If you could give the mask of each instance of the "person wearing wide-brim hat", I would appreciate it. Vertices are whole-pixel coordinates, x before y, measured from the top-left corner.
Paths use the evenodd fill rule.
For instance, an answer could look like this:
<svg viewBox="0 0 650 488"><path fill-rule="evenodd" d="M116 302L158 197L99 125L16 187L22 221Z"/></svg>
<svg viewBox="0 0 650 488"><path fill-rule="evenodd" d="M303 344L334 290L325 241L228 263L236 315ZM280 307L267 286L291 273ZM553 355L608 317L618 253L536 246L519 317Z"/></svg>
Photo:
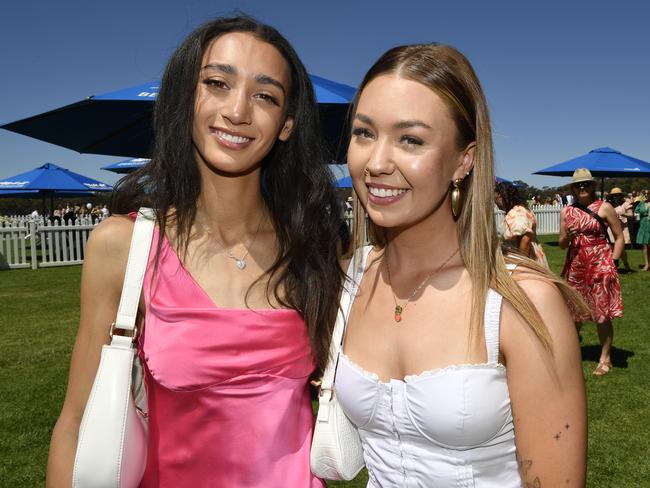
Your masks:
<svg viewBox="0 0 650 488"><path fill-rule="evenodd" d="M634 205L626 196L620 187L613 187L608 194L607 200L613 207L620 221L624 239L625 246L621 255L621 260L624 266L625 267L618 271L628 273L633 271L629 264L626 248L632 244L630 230L628 227L628 220L634 217L633 209ZM608 234L611 242L614 242L614 238L611 229L608 229Z"/></svg>
<svg viewBox="0 0 650 488"><path fill-rule="evenodd" d="M648 271L650 268L649 256L650 238L650 223L649 216L650 204L646 203L646 199L645 195L641 194L635 198L635 203L634 212L639 215L640 219L639 222L639 226L636 237L636 243L641 245L644 261L643 271Z"/></svg>
<svg viewBox="0 0 650 488"><path fill-rule="evenodd" d="M592 175L589 169L585 168L579 168L574 171L572 177L572 181L568 184L571 185L582 182L595 182L595 178Z"/></svg>
<svg viewBox="0 0 650 488"><path fill-rule="evenodd" d="M612 205L597 198L595 192L595 182L589 170L585 168L575 169L570 186L575 199L573 205L565 207L561 213L559 245L563 249L568 248L565 264L562 274L570 285L580 293L590 309L591 317L574 314L574 320L578 329L584 320L591 319L597 324L601 350L598 366L592 373L597 376L603 376L611 370L612 366L610 353L613 339L613 330L612 319L622 316L622 299L616 261L620 257L624 249L624 240L619 219ZM607 231L608 226L611 230L614 238L613 247L609 243Z"/></svg>

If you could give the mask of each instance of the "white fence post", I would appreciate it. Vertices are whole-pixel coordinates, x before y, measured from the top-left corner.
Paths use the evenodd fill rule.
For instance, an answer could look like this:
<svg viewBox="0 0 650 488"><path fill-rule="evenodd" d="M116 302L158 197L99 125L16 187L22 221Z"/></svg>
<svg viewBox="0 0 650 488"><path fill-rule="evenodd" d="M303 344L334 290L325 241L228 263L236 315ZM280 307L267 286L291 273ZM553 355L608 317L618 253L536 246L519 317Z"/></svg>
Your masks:
<svg viewBox="0 0 650 488"><path fill-rule="evenodd" d="M30 221L29 224L30 246L30 254L31 268L36 270L38 266L37 245L37 227L35 221Z"/></svg>
<svg viewBox="0 0 650 488"><path fill-rule="evenodd" d="M26 219L16 218L11 217L0 222L0 268L25 268L31 266L27 261L27 256L26 239L28 235L29 228Z"/></svg>

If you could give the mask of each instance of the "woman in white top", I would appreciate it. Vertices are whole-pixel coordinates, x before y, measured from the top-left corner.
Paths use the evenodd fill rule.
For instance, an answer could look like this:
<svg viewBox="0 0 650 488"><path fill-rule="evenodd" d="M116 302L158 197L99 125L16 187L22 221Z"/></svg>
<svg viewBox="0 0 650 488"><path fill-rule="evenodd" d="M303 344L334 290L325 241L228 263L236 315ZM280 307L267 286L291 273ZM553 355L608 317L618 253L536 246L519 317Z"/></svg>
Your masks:
<svg viewBox="0 0 650 488"><path fill-rule="evenodd" d="M584 306L574 292L548 271L528 258L503 256L498 243L493 212L493 152L487 104L475 72L463 55L451 47L432 44L397 47L384 54L364 77L354 109L348 161L355 190L356 244L362 246L364 210L369 218L368 236L372 244L355 258L359 288L352 307L334 386L340 403L361 434L370 487L584 487L586 463L586 402L577 335L567 304L580 308Z"/></svg>

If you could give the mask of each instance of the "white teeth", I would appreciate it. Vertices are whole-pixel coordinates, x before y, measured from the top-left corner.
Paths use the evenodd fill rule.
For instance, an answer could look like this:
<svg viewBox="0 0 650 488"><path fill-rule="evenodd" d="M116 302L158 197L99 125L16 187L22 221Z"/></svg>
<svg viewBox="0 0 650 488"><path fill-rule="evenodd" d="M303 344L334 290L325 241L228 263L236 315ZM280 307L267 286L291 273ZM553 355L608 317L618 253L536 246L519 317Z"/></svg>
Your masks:
<svg viewBox="0 0 650 488"><path fill-rule="evenodd" d="M394 189L380 188L369 186L369 192L374 196L382 198L389 197L394 197L400 195L408 190L402 189Z"/></svg>
<svg viewBox="0 0 650 488"><path fill-rule="evenodd" d="M215 131L218 136L218 137L232 143L240 144L251 141L253 139L245 137L240 136L236 136L226 133L222 131Z"/></svg>

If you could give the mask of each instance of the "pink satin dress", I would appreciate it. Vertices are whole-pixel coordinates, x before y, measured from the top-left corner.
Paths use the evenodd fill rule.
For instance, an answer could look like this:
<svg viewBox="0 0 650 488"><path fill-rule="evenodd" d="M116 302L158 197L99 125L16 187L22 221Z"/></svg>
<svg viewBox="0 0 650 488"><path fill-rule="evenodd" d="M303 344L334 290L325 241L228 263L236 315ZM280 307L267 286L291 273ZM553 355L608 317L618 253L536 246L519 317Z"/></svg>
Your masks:
<svg viewBox="0 0 650 488"><path fill-rule="evenodd" d="M309 460L313 420L307 380L314 368L306 327L300 315L292 309L270 309L260 310L219 308L184 268L170 243L164 238L157 270L153 276L157 229L143 288L146 308L145 328L140 338L140 355L144 360L149 412L149 429L147 463L141 487L225 487L229 488L324 487L323 483L311 474Z"/></svg>

